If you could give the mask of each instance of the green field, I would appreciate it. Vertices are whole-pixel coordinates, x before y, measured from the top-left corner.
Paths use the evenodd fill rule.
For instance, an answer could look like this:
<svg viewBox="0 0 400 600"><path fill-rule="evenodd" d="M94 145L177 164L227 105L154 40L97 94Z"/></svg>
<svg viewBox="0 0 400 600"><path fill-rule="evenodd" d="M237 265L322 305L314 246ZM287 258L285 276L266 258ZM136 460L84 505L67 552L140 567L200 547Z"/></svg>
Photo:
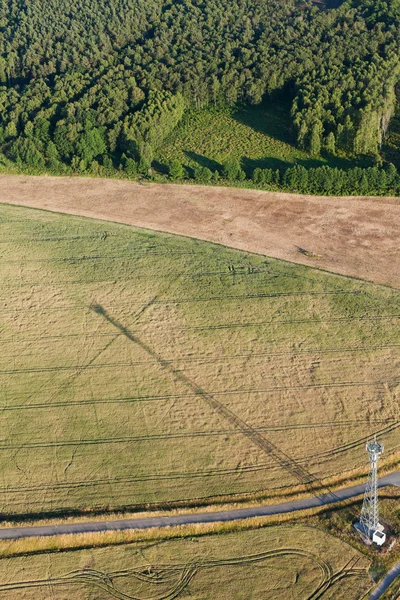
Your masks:
<svg viewBox="0 0 400 600"><path fill-rule="evenodd" d="M13 558L0 560L0 598L10 600L108 600L114 598L138 600L171 600L175 598L190 598L194 600L311 600L359 600L372 587L367 572L369 561L356 550L322 531L307 526L280 526L265 529L182 539L130 544L114 547Z"/></svg>
<svg viewBox="0 0 400 600"><path fill-rule="evenodd" d="M210 502L214 496L288 491L301 484L311 491L325 477L340 479L352 470L366 467L365 439L377 432L384 441L386 460L400 451L399 390L398 368L400 356L399 293L390 289L304 267L180 237L142 231L125 226L14 207L0 207L1 296L0 333L3 351L0 360L0 512L5 515L65 513L95 508L101 510L186 500Z"/></svg>
<svg viewBox="0 0 400 600"><path fill-rule="evenodd" d="M197 110L192 109L187 112L182 121L166 141L158 154L156 164L162 170L173 159L178 159L189 171L199 165L207 167L213 171L220 168L226 159L232 156L239 159L249 176L255 168L285 169L296 163L309 167L315 167L323 164L343 168L350 168L357 164L367 166L369 161L355 160L326 155L317 159L313 158L306 152L296 147L296 137L290 114L290 103L283 98L275 101L267 101L259 105L234 108L230 107L221 108L209 107Z"/></svg>

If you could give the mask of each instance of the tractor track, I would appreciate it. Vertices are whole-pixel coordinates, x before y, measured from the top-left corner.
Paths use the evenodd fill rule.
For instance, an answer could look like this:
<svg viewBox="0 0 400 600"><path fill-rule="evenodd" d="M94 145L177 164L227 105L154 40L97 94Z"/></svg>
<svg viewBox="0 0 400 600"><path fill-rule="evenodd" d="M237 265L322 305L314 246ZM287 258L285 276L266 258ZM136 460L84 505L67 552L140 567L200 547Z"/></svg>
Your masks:
<svg viewBox="0 0 400 600"><path fill-rule="evenodd" d="M397 385L400 383L400 379L395 379L371 381L323 383L307 385L281 386L267 388L230 390L226 391L214 391L210 392L214 396L230 396L246 394L255 394L290 391L316 389L333 389L345 387L368 387L383 386L388 384ZM79 401L70 400L63 403L57 402L25 405L1 406L0 411L7 410L20 410L34 408L45 408L51 406L67 406L122 403L129 402L145 402L169 400L173 401L180 398L195 398L196 394L190 393L185 394L171 394L148 396L126 397L106 399L94 399ZM14 399L19 399L15 395ZM82 367L83 370L88 367Z"/></svg>

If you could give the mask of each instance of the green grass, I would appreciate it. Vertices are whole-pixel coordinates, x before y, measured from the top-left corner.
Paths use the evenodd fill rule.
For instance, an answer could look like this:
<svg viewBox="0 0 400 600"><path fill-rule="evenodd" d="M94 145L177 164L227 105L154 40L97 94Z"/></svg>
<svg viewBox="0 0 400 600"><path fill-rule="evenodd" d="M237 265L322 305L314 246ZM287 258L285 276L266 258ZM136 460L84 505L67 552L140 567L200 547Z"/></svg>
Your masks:
<svg viewBox="0 0 400 600"><path fill-rule="evenodd" d="M290 103L283 98L265 102L261 105L232 108L209 107L198 110L189 110L183 120L165 142L157 157L158 167L162 170L173 159L178 159L190 171L199 164L214 170L219 168L228 157L233 156L241 160L243 167L250 176L255 167L263 168L284 169L298 163L308 167L313 167L325 164L342 168L353 167L357 162L348 160L344 157L324 156L318 159L313 158L306 152L296 148L295 135L290 116Z"/></svg>
<svg viewBox="0 0 400 600"><path fill-rule="evenodd" d="M400 355L399 293L387 288L190 239L137 230L125 226L12 207L0 207L0 301L0 337L3 351L0 357L0 512L4 515L43 515L184 501L209 502L217 496L287 493L300 484L311 490L326 476L338 481L366 467L365 439L377 432L385 443L385 458L390 461L400 449L398 401L398 367Z"/></svg>
<svg viewBox="0 0 400 600"><path fill-rule="evenodd" d="M280 526L263 529L181 539L129 544L106 548L56 553L0 560L0 597L9 600L71 600L108 600L112 598L124 598L168 600L175 598L190 598L194 600L248 600L252 599L275 600L309 600L320 598L327 600L360 600L372 586L367 573L369 561L356 550L320 530L304 526Z"/></svg>

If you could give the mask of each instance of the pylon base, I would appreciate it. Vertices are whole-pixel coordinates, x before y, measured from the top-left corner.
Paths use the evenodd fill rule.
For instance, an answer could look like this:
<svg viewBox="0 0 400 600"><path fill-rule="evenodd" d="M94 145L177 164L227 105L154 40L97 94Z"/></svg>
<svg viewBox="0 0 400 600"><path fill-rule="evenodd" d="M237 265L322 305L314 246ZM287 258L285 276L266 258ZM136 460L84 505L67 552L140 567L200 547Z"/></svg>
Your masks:
<svg viewBox="0 0 400 600"><path fill-rule="evenodd" d="M372 530L365 526L366 525L359 521L354 524L355 528L361 537L363 541L366 545L372 545L373 542L379 546L383 545L386 540L386 535L384 532L384 527L379 523L376 529Z"/></svg>
<svg viewBox="0 0 400 600"><path fill-rule="evenodd" d="M364 543L369 546L372 545L372 540L369 534L369 530L360 522L359 521L354 524L354 527Z"/></svg>

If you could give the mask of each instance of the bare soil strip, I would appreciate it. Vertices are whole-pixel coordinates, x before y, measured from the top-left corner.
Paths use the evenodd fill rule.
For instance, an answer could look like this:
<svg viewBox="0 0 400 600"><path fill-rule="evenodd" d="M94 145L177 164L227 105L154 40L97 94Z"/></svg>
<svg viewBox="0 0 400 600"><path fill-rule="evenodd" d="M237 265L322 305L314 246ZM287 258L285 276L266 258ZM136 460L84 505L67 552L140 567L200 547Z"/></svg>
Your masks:
<svg viewBox="0 0 400 600"><path fill-rule="evenodd" d="M67 177L0 175L0 202L105 220L202 239L235 248L303 264L400 288L400 198L354 197L322 197L243 189L188 185L144 184L115 180Z"/></svg>

